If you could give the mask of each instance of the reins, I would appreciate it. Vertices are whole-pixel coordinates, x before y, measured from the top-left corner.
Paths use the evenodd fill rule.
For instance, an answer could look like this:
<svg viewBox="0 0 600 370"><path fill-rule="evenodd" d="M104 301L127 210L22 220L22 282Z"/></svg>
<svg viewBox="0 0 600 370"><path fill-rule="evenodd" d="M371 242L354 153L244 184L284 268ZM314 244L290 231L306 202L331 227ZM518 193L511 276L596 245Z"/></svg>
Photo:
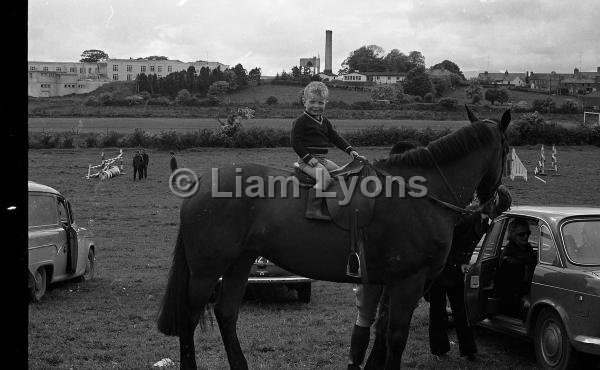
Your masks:
<svg viewBox="0 0 600 370"><path fill-rule="evenodd" d="M475 209L467 209L451 203L442 200L437 197L432 195L428 193L424 196L430 199L442 206L461 214L472 214L480 212L491 202L495 201L497 197L497 189L487 201L480 205ZM458 198L444 175L441 169L432 157L438 172L444 181L447 187L453 195L458 204L459 203ZM395 177L383 169L381 169L376 167L367 161L366 160L365 165L370 166L377 173L381 176L388 177ZM399 183L406 189L413 191L417 191L408 185L403 181Z"/></svg>

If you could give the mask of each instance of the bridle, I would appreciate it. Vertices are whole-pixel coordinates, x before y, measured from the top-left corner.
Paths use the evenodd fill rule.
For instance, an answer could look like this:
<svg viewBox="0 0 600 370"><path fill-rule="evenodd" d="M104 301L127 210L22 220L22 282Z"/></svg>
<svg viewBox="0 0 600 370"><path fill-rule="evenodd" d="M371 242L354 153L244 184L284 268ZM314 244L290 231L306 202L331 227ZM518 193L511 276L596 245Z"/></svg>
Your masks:
<svg viewBox="0 0 600 370"><path fill-rule="evenodd" d="M499 196L498 193L498 188L501 184L503 175L505 170L505 157L504 150L505 140L503 136L501 144L503 149L502 162L502 168L497 180L493 188L495 190L485 202L481 202L477 208L473 209L468 209L457 205L460 201L456 193L442 171L430 150L426 146L424 149L429 155L439 175L443 181L446 188L452 196L456 204L444 201L428 193L425 196L440 205L451 210L461 214L473 214L482 212L490 203L495 203ZM386 171L369 164L368 161L364 163L371 166L375 172L384 177L394 177ZM403 182L400 183L409 190L415 191L416 190ZM496 124L496 122L487 119L482 121Z"/></svg>

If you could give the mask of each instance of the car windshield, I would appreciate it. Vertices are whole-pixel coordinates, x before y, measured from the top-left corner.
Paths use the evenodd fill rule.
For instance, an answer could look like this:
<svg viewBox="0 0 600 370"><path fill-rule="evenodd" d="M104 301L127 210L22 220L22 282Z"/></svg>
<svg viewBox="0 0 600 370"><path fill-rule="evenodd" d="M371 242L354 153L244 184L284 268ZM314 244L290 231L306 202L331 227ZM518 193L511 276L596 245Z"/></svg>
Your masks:
<svg viewBox="0 0 600 370"><path fill-rule="evenodd" d="M565 224L562 228L562 233L566 251L569 259L577 264L588 265L600 265L600 220L586 220L584 221L575 221Z"/></svg>

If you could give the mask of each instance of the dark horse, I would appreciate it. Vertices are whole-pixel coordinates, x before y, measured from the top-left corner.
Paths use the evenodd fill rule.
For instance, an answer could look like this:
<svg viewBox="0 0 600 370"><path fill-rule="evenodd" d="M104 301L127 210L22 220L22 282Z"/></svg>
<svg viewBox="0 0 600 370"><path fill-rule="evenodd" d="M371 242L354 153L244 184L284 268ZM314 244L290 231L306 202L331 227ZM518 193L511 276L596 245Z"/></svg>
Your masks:
<svg viewBox="0 0 600 370"><path fill-rule="evenodd" d="M278 187L272 197L237 196L226 198L213 196L209 188L204 187L182 202L180 214L180 227L166 291L159 314L158 327L161 333L180 337L180 368L196 369L194 332L199 322L203 328L205 309L218 280L222 276L222 285L213 308L231 369L247 369L247 363L241 349L236 330L236 324L250 269L257 255L265 257L287 270L313 279L344 283L356 283L361 281L346 275L346 267L350 238L349 233L331 223L304 219L306 190L300 190L300 198L282 196ZM510 121L510 112L506 111L499 122L490 120L478 121L467 107L471 124L429 144L376 162L372 166L378 173L402 177L421 176L426 179L427 197L400 196L396 190L391 198L382 192L376 199L367 233L369 248L378 249L383 273L370 283L385 284L388 298L385 369L398 369L409 332L411 317L427 283L442 269L450 247L454 225L476 190L481 202L492 198L501 182L503 167L508 148L505 142L504 133ZM237 170L233 167L220 169L218 191L235 193L236 186L253 176L260 178L290 175L284 171L250 163Z"/></svg>

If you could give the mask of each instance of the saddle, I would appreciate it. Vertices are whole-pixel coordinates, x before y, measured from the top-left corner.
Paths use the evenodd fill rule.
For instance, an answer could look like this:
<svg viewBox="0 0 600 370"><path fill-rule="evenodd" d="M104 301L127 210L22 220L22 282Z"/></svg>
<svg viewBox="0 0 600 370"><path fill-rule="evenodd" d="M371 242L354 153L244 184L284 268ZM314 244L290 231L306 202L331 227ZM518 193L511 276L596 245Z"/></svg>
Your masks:
<svg viewBox="0 0 600 370"><path fill-rule="evenodd" d="M346 272L348 276L360 278L364 284L368 281L366 270L365 253L364 249L366 245L366 229L372 218L375 201L375 197L369 197L365 193L373 194L376 184L372 181L368 181L363 185L368 192L361 191L361 183L368 177L372 176L376 177L376 173L369 163L356 159L346 165L329 173L333 180L326 192L335 194L335 197L326 197L321 205L323 210L329 215L331 222L350 233L350 254L348 260ZM317 182L313 178L301 171L296 162L294 175L298 178L301 186L311 187ZM352 191L351 195L344 192ZM310 202L307 202L307 207L310 207Z"/></svg>

